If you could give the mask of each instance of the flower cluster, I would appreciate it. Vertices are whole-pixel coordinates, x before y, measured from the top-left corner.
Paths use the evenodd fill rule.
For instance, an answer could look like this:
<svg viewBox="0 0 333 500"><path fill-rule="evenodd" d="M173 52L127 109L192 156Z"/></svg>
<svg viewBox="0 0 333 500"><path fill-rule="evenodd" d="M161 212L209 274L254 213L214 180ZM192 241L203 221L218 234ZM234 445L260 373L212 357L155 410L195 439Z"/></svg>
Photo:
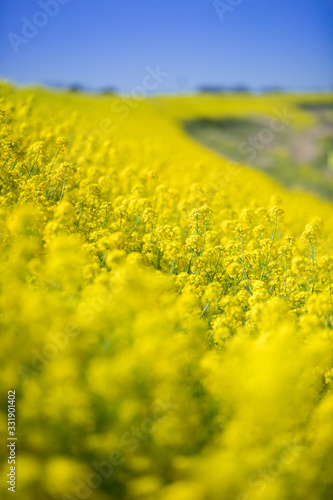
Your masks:
<svg viewBox="0 0 333 500"><path fill-rule="evenodd" d="M260 173L240 167L232 178L227 160L217 158L187 140L174 120L199 114L201 104L197 98L162 101L170 111L157 117L154 101L142 101L126 120L116 119L113 130L95 135L114 96L89 97L20 90L1 84L0 185L0 309L2 381L3 394L12 387L18 392L19 486L21 499L72 499L84 498L128 500L209 500L251 498L283 499L329 498L333 490L330 468L333 458L332 418L333 414L332 376L333 212L330 205L305 194L287 193ZM261 111L269 113L281 97L268 96L255 100ZM245 106L241 96L233 103L235 114ZM0 414L1 432L7 432L4 407ZM217 106L208 105L207 112L213 114Z"/></svg>

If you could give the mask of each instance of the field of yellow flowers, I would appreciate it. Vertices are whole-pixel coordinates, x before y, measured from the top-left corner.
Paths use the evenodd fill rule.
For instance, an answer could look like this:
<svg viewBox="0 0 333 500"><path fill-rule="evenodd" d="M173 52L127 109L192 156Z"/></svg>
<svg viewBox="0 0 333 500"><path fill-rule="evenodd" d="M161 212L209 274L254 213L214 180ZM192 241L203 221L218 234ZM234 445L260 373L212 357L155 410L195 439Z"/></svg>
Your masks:
<svg viewBox="0 0 333 500"><path fill-rule="evenodd" d="M158 97L141 100L16 88L1 83L0 260L1 396L1 497L10 499L7 428L7 392L16 391L16 495L21 500L291 500L327 500L333 497L333 345L332 341L333 243L333 205L307 194L287 192L262 173L220 158L195 143L184 131L180 121L200 116L241 116L257 112L272 117L293 116L293 125L300 128L312 118L296 106L296 96L219 96Z"/></svg>

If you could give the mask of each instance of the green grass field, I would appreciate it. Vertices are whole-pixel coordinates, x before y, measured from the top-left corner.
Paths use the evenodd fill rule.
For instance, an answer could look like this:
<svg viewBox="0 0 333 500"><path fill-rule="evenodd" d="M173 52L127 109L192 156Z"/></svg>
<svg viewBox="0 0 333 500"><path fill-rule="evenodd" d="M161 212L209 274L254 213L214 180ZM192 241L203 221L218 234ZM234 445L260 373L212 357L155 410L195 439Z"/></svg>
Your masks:
<svg viewBox="0 0 333 500"><path fill-rule="evenodd" d="M202 144L210 149L241 163L246 163L256 168L263 170L284 186L292 189L309 191L331 200L333 199L333 169L329 162L329 154L333 147L333 103L331 99L321 102L303 102L300 97L297 107L309 114L312 119L312 124L300 129L291 123L281 123L281 127L277 126L276 130L270 128L270 121L266 115L253 115L242 117L203 117L184 121L184 127L187 133Z"/></svg>

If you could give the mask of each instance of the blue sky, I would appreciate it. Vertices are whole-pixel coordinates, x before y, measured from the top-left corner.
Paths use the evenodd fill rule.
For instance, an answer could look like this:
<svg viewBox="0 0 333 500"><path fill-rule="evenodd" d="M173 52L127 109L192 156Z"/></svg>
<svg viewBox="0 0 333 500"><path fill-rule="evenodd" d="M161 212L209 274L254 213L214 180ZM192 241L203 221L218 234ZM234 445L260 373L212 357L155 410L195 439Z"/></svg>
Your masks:
<svg viewBox="0 0 333 500"><path fill-rule="evenodd" d="M0 78L11 80L20 84L66 84L79 83L93 89L111 86L128 93L143 82L148 66L154 70L158 64L163 74L154 92L187 92L202 85L244 85L254 88L270 86L283 86L294 89L333 88L333 0L215 0L221 9L214 8L214 0L0 0Z"/></svg>

